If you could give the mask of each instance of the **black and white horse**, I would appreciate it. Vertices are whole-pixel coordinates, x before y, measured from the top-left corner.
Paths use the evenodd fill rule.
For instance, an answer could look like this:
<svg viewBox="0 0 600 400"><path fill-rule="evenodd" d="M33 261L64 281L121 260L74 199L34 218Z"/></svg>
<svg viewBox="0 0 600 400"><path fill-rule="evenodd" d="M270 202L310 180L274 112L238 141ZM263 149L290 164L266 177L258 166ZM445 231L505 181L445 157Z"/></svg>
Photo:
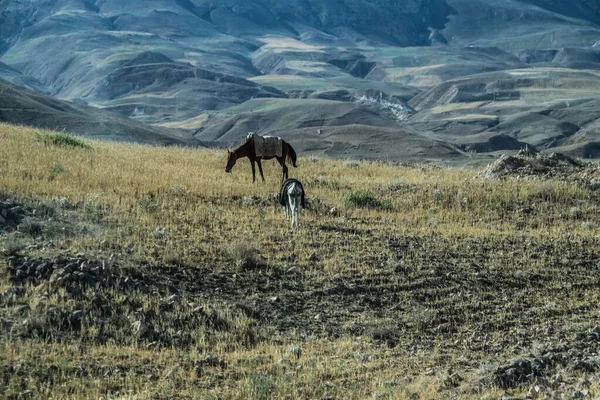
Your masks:
<svg viewBox="0 0 600 400"><path fill-rule="evenodd" d="M279 195L279 201L281 205L285 207L285 213L286 221L291 216L291 226L299 226L299 221L300 207L305 208L305 193L301 182L296 179L290 178L283 181L281 187Z"/></svg>

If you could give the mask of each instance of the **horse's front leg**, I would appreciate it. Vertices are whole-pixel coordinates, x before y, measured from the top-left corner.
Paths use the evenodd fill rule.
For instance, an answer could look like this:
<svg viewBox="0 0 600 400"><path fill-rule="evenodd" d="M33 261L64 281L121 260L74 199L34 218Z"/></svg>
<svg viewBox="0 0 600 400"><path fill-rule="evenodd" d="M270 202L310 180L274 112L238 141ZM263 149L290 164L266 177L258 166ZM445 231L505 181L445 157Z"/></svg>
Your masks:
<svg viewBox="0 0 600 400"><path fill-rule="evenodd" d="M286 179L288 178L288 169L285 163L285 158L277 158L277 160L282 168L282 182Z"/></svg>
<svg viewBox="0 0 600 400"><path fill-rule="evenodd" d="M257 162L259 171L263 182L265 181L265 179L263 173L261 161L262 160L258 159L255 161Z"/></svg>
<svg viewBox="0 0 600 400"><path fill-rule="evenodd" d="M254 160L251 159L251 161L250 159L252 172L253 184L255 181L255 165Z"/></svg>

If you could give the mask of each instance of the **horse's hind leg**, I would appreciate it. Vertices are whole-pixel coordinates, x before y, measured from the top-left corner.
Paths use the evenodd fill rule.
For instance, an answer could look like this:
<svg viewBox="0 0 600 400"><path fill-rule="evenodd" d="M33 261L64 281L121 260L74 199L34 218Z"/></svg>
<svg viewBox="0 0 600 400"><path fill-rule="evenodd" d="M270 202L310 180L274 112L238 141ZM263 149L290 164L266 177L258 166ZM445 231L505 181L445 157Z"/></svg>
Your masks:
<svg viewBox="0 0 600 400"><path fill-rule="evenodd" d="M293 194L288 197L288 202L291 213L291 225L292 227L297 224L296 207L296 199L294 195Z"/></svg>
<svg viewBox="0 0 600 400"><path fill-rule="evenodd" d="M258 165L259 172L261 176L263 183L265 180L263 173L261 161L262 160L258 159L256 161Z"/></svg>
<svg viewBox="0 0 600 400"><path fill-rule="evenodd" d="M294 196L294 200L293 223L296 227L299 226L300 202L300 197L295 194Z"/></svg>

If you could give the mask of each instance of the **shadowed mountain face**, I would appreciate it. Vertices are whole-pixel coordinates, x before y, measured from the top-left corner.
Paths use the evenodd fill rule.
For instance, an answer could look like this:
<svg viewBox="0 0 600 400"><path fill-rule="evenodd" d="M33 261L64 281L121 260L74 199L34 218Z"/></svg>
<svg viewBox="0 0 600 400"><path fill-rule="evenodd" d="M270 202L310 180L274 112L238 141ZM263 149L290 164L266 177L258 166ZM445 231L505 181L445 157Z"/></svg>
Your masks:
<svg viewBox="0 0 600 400"><path fill-rule="evenodd" d="M386 158L405 159L402 150L426 141L444 144L444 151L432 151L431 158L471 159L477 153L516 149L525 145L545 151L559 150L588 157L598 157L594 149L600 149L597 117L600 113L597 83L600 66L600 0L327 0L149 0L143 1L89 0L0 1L0 77L57 98L109 110L144 123L187 130L189 139L225 145L237 142L249 131L280 134L302 143L304 150L342 157L378 158L382 153L366 151L360 136L372 142L378 126ZM319 146L315 133L332 135Z"/></svg>
<svg viewBox="0 0 600 400"><path fill-rule="evenodd" d="M197 141L179 131L160 127L153 127L114 113L56 99L46 95L14 85L0 78L0 122L26 125L46 129L63 131L82 136L120 141L162 145L198 145Z"/></svg>

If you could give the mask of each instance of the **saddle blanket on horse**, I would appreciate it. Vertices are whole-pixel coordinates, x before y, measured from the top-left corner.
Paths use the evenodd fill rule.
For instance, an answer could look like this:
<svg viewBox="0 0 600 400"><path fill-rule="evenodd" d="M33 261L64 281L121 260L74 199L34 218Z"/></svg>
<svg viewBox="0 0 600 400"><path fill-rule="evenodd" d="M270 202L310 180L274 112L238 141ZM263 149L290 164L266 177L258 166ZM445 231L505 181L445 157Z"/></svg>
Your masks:
<svg viewBox="0 0 600 400"><path fill-rule="evenodd" d="M292 178L289 178L284 181L281 185L279 196L278 201L279 199L279 203L283 206L286 204L287 192L288 187L293 183L297 183L302 189L301 206L306 209L305 200L305 194L304 189L301 182L296 179Z"/></svg>
<svg viewBox="0 0 600 400"><path fill-rule="evenodd" d="M248 139L253 140L254 145L255 149L255 154L257 157L270 156L274 156L281 157L283 153L283 141L280 137L272 136L261 136L252 134L248 134Z"/></svg>

